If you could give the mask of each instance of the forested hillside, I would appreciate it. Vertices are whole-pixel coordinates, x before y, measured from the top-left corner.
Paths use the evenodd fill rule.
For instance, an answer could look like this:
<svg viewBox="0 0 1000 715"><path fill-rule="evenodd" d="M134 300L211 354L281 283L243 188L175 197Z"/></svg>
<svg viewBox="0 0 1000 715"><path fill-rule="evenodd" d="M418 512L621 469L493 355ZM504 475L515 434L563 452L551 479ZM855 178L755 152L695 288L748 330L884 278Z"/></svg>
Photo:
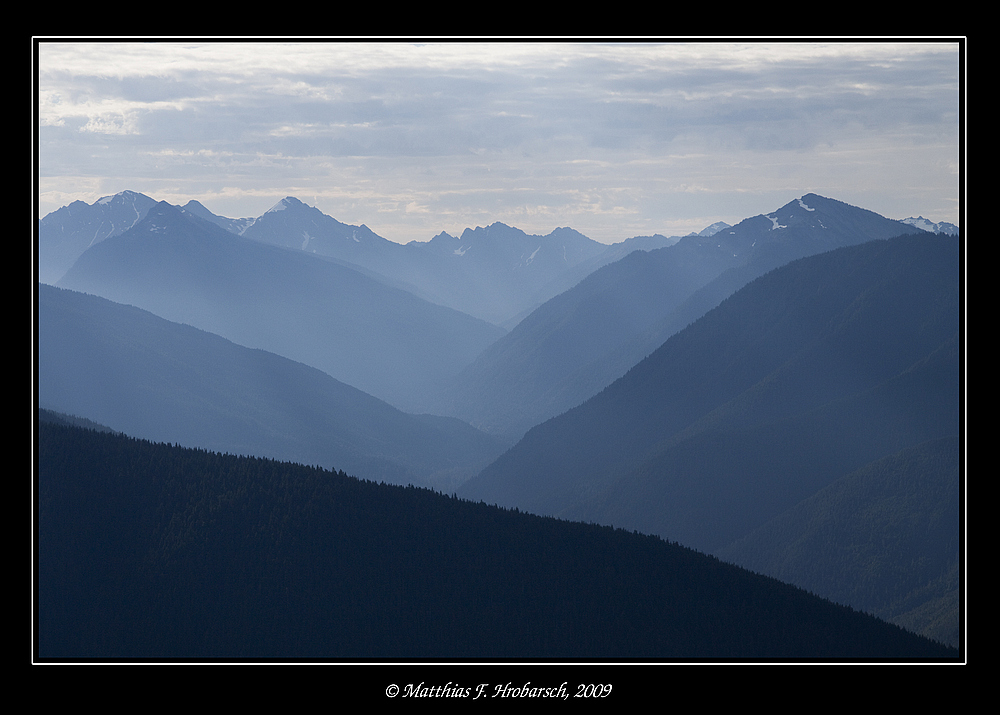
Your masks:
<svg viewBox="0 0 1000 715"><path fill-rule="evenodd" d="M701 658L956 659L958 653L873 618L659 539L605 527L560 521L454 499L426 490L374 484L336 472L275 461L222 455L42 422L38 426L38 657L43 658L423 658L697 659Z"/></svg>
<svg viewBox="0 0 1000 715"><path fill-rule="evenodd" d="M860 609L955 647L960 643L959 599L960 531L960 450L957 436L927 441L874 462L842 478L745 537L715 552L719 557Z"/></svg>
<svg viewBox="0 0 1000 715"><path fill-rule="evenodd" d="M569 519L617 525L659 535L709 553L716 553L847 475L932 440L957 440L960 432L959 246L952 237L924 234L866 243L795 261L754 281L677 335L593 399L531 430L519 443L459 490L460 496ZM917 590L930 580L948 584L950 638L958 637L957 579L947 573L958 558L959 518L957 502L943 515L922 507L944 488L957 499L959 463L931 460L910 484L919 493L892 492L883 496L896 506L880 538L894 538L891 554L929 554L947 542L950 556L929 573L920 559L900 562L904 577L890 569L874 570L856 545L876 537L865 527L844 538L850 568L828 561L830 577L850 580L835 584L807 579L808 568L796 569L793 581L831 598L863 593L873 580L885 599L851 600L852 605L900 615L940 602L941 588ZM767 541L774 554L758 554L748 564L777 563L795 542ZM939 629L940 613L927 613L909 626ZM821 557L807 549L797 558L802 567ZM863 480L849 480L853 490L868 484ZM844 530L859 522L844 519Z"/></svg>

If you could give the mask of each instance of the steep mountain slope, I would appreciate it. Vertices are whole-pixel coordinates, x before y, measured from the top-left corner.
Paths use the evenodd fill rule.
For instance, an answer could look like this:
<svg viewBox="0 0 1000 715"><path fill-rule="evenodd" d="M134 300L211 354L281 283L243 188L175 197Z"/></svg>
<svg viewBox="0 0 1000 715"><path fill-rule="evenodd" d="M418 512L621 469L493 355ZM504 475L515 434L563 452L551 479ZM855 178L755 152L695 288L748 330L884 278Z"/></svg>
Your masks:
<svg viewBox="0 0 1000 715"><path fill-rule="evenodd" d="M317 367L332 376L400 408L414 412L484 348L503 334L502 329L445 307L434 305L345 267L302 252L270 246L235 235L161 202L136 226L89 249L58 284L62 287L100 295L113 301L138 306L170 320L192 325L246 346L260 348Z"/></svg>
<svg viewBox="0 0 1000 715"><path fill-rule="evenodd" d="M546 286L572 267L603 252L606 247L570 229L559 228L546 236L531 236L517 229L499 223L483 228L467 229L459 239L443 232L428 242L410 242L404 246L382 238L363 225L355 226L344 224L292 197L285 197L242 232L246 237L270 244L293 248L357 265L406 286L422 297L497 324L543 301L555 293L545 293Z"/></svg>
<svg viewBox="0 0 1000 715"><path fill-rule="evenodd" d="M620 526L670 538L700 550L734 555L722 549L787 513L829 485L880 460L934 440L955 439L959 433L959 248L955 238L923 234L867 243L795 261L757 279L669 340L621 379L584 404L531 430L518 444L459 490L462 496L539 513ZM948 545L957 542L957 515L936 523L915 511L894 514L892 523L913 522L915 531L890 530L910 553L938 553L932 530L948 532ZM879 607L894 616L929 607L928 600L943 598L939 589L927 589L919 598L900 582ZM832 572L861 581L840 583L841 591L862 589L859 583L874 576L855 549L851 567L840 565ZM924 484L956 486L954 462L923 476ZM771 541L753 564L777 558L789 544ZM942 618L953 628L957 615L953 609ZM814 555L800 552L799 559L812 563ZM949 578L939 568L934 579Z"/></svg>
<svg viewBox="0 0 1000 715"><path fill-rule="evenodd" d="M245 231L247 227L253 223L255 219L249 218L240 218L234 219L221 216L214 214L198 201L194 200L190 200L182 207L182 210L200 218L212 222L230 232L240 235Z"/></svg>
<svg viewBox="0 0 1000 715"><path fill-rule="evenodd" d="M54 285L87 249L109 237L123 233L139 222L158 201L147 196L128 189L114 195L103 197L89 205L81 201L75 201L43 217L38 223L38 259L39 281ZM179 209L190 214L209 221L233 233L240 234L254 219L231 219L215 215L197 201L192 200Z"/></svg>
<svg viewBox="0 0 1000 715"><path fill-rule="evenodd" d="M261 242L330 257L366 266L378 261L378 257L399 246L379 236L363 225L355 226L344 224L293 197L286 197L277 203L243 230L242 235Z"/></svg>
<svg viewBox="0 0 1000 715"><path fill-rule="evenodd" d="M111 196L106 196L89 205L82 201L75 201L39 219L38 228L38 281L49 284L55 284L85 251L110 236L119 234L127 230L144 217L157 202L148 196L130 191L125 191Z"/></svg>
<svg viewBox="0 0 1000 715"><path fill-rule="evenodd" d="M955 236L959 235L960 231L959 227L953 224L946 222L932 222L919 215L918 217L911 217L901 220L902 222L924 231L935 233L942 233Z"/></svg>
<svg viewBox="0 0 1000 715"><path fill-rule="evenodd" d="M502 325L510 331L518 324L534 310L550 299L572 288L596 270L622 259L634 251L649 251L673 245L680 240L680 236L666 237L659 234L649 236L637 236L607 246L602 252L591 258L581 262L562 272L528 301L530 308L505 321ZM713 232L709 229L705 229L707 236Z"/></svg>
<svg viewBox="0 0 1000 715"><path fill-rule="evenodd" d="M495 222L488 226L465 230L458 239L443 233L426 243L408 243L398 265L390 272L411 282L434 290L447 305L469 305L469 312L501 325L507 325L519 315L531 310L558 292L558 282L565 279L574 280L576 269L605 252L608 248L570 228L557 228L545 236L527 234L519 229Z"/></svg>
<svg viewBox="0 0 1000 715"><path fill-rule="evenodd" d="M287 658L480 659L539 658L583 659L886 658L957 662L960 654L876 619L658 539L624 531L541 518L454 499L425 490L381 485L310 467L189 450L43 423L39 428L38 502L37 655L41 658Z"/></svg>
<svg viewBox="0 0 1000 715"><path fill-rule="evenodd" d="M476 472L500 452L504 446L454 419L408 415L317 370L263 351L246 348L189 326L169 322L150 313L85 294L38 285L38 397L40 406L90 419L133 436L232 453L262 456L346 469L369 478L447 488Z"/></svg>
<svg viewBox="0 0 1000 715"><path fill-rule="evenodd" d="M596 394L670 337L752 279L792 260L838 247L912 232L910 227L858 208L809 193L770 214L753 217L708 236L686 236L673 245L653 251L633 253L596 271L573 288L539 307L467 368L435 409L514 439L533 425L565 411Z"/></svg>
<svg viewBox="0 0 1000 715"><path fill-rule="evenodd" d="M832 600L875 615L952 646L959 645L959 471L960 459L957 437L947 437L914 446L871 463L833 483L737 541L715 552L720 558L795 585Z"/></svg>
<svg viewBox="0 0 1000 715"><path fill-rule="evenodd" d="M462 488L463 496L539 512L612 523L668 536L697 548L712 549L733 540L843 475L881 456L958 430L958 248L955 239L926 235L871 242L796 261L751 283L671 339L621 379L584 404L531 430L516 446Z"/></svg>

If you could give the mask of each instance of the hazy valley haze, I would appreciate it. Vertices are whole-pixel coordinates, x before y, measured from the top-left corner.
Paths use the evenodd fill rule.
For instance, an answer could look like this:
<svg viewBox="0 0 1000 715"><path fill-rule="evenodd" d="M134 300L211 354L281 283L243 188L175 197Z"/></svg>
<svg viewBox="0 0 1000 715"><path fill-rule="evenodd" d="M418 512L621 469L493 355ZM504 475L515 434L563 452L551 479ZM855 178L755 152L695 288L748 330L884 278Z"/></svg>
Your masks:
<svg viewBox="0 0 1000 715"><path fill-rule="evenodd" d="M32 308L36 659L313 659L395 661L787 660L964 662L967 639L966 409L965 38L908 41L186 41L34 41L37 124ZM449 672L451 696L470 696Z"/></svg>

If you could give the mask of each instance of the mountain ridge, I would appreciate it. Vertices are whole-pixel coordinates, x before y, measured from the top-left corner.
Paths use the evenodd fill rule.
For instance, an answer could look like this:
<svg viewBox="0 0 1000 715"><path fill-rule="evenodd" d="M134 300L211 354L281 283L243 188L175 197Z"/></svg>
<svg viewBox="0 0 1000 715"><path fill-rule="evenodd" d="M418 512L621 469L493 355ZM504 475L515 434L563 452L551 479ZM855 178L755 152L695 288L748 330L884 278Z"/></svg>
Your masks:
<svg viewBox="0 0 1000 715"><path fill-rule="evenodd" d="M38 405L89 419L130 436L231 453L282 459L343 469L395 483L414 483L446 489L468 477L503 449L504 445L453 419L406 414L318 370L265 351L242 347L221 337L98 297L38 284Z"/></svg>
<svg viewBox="0 0 1000 715"><path fill-rule="evenodd" d="M328 449L287 450L278 456L456 492L461 498L653 534L789 576L805 589L813 557L791 550L814 531L824 509L847 509L839 545L858 543L858 512L847 510L858 489L883 489L884 505L900 495L887 491L885 475L920 475L922 484L948 490L962 471L945 447L961 434L962 332L957 326L960 240L818 195L805 194L774 211L684 237L636 237L591 255L587 237L567 227L536 237L500 222L405 245L380 243L393 262L413 259L414 273L392 277L346 259L310 252L323 236L282 231L283 247L237 235L251 225L213 215L194 199L183 208L159 201L122 231L93 242L59 282L197 324L203 339L230 346L208 358L171 328L170 348L138 338L114 319L96 324L64 318L61 328L40 330L36 399L98 421L100 415L67 399L57 404L52 391L133 407L144 403L175 423L167 441L187 444L223 422L243 431L242 444L326 442ZM893 599L851 608L873 608L903 626L954 643L959 567L949 560L911 589L914 570L881 586ZM472 287L505 270L528 307L497 325L444 306L424 278L446 263L466 266L492 251L486 272L463 274ZM823 554L844 593L858 594L858 573L887 580L885 563L870 568ZM260 228L297 212L322 225L347 226L288 196L263 214ZM951 522L930 508L883 509L889 523ZM571 267L549 275L543 287L521 281L526 270L568 261L574 240L582 248ZM101 212L117 206L123 226L142 200L125 192L96 202ZM905 553L928 554L911 532L889 529ZM51 286L38 286L38 328L51 312ZM465 438L496 452L474 458L457 443ZM367 417L362 402L392 416L384 429ZM341 234L345 246L362 244L365 233L348 226ZM349 442L363 455L330 451ZM256 392L270 408L247 407ZM922 492L902 502L920 505L927 495ZM119 345L96 357L99 342ZM74 347L52 336L79 337ZM66 379L52 380L57 361ZM503 439L517 443L501 455Z"/></svg>
<svg viewBox="0 0 1000 715"><path fill-rule="evenodd" d="M260 348L317 367L332 376L409 412L419 411L425 397L504 332L499 328L449 308L438 306L344 266L306 254L241 237L162 202L129 231L101 242L84 253L57 285L139 307L173 321L190 324L251 348Z"/></svg>
<svg viewBox="0 0 1000 715"><path fill-rule="evenodd" d="M310 467L206 452L42 423L38 488L39 571L37 581L38 655L43 658L177 658L512 659L788 659L894 659L953 662L960 653L864 614L673 544L619 529L557 521L459 500L425 490L368 482Z"/></svg>
<svg viewBox="0 0 1000 715"><path fill-rule="evenodd" d="M462 419L508 439L517 439L533 426L578 405L615 380L678 331L757 276L797 258L864 241L912 232L912 227L832 199L807 194L768 214L760 214L708 236L691 234L670 245L646 252L634 252L587 275L582 281L540 306L463 370L433 409Z"/></svg>
<svg viewBox="0 0 1000 715"><path fill-rule="evenodd" d="M923 233L873 241L799 259L759 277L676 334L626 374L586 402L529 430L522 440L457 491L461 497L569 519L620 526L665 537L706 552L716 552L836 480L879 459L930 440L956 437L960 431L958 245L952 237Z"/></svg>
<svg viewBox="0 0 1000 715"><path fill-rule="evenodd" d="M523 277L487 297L477 296L477 288L502 277L495 266L476 265L478 258L463 268L452 263L438 265L444 254L463 256L483 231L493 227L535 242L558 243L565 259L569 244L588 243L593 249L576 259L590 262L589 271L615 258L625 241L608 246L594 242L573 229L559 226L546 236L530 236L501 222L465 230L459 239L442 232L429 241L398 244L378 236L365 225L355 226L343 223L289 195L255 218L228 218L214 214L194 198L178 208L238 235L245 235L258 241L303 250L378 273L391 283L406 287L421 297L508 327L514 320L583 277L578 268L573 274L565 273L571 264L555 268L549 256L546 271L526 281ZM87 248L112 235L118 235L141 219L157 200L128 189L88 205L78 200L38 220L39 281L54 285ZM538 245L527 251L512 245L519 253L522 270L535 261L527 260ZM284 210L300 216L293 224L284 224L277 215ZM447 252L438 251L444 241L454 243ZM677 240L658 236L659 246ZM507 257L495 254L492 258L513 265ZM119 207L128 204L137 207L123 214ZM596 257L606 249L608 255L595 264ZM542 260L534 268L539 274ZM109 220L107 213L117 211Z"/></svg>

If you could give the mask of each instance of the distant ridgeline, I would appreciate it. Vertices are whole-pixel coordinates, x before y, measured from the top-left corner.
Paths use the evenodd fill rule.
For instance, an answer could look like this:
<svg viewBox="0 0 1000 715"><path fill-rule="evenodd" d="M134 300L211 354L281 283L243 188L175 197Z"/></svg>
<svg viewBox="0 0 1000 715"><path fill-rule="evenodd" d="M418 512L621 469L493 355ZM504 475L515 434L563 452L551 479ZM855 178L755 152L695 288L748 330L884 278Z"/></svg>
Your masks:
<svg viewBox="0 0 1000 715"><path fill-rule="evenodd" d="M624 376L587 401L531 429L521 441L457 490L460 497L568 519L619 526L661 536L775 577L953 643L959 640L960 466L961 403L960 250L955 238L925 233L867 242L795 260L758 277L670 338Z"/></svg>
<svg viewBox="0 0 1000 715"><path fill-rule="evenodd" d="M75 202L38 221L37 405L79 417L38 413L38 648L42 658L320 658L957 659L961 630L959 583L962 407L961 246L955 227L919 219L896 220L809 193L773 211L683 237L639 236L605 247L566 227L538 237L499 223L401 246L287 197L257 219L225 219L192 202L180 208L128 191L89 204ZM453 496L353 479L340 469L372 480L433 486Z"/></svg>
<svg viewBox="0 0 1000 715"><path fill-rule="evenodd" d="M455 499L426 490L363 482L339 472L262 459L237 457L150 442L42 421L38 426L38 656L43 659L90 658L399 658L892 659L957 660L958 652L766 577L755 575L675 544L618 529L562 521Z"/></svg>

